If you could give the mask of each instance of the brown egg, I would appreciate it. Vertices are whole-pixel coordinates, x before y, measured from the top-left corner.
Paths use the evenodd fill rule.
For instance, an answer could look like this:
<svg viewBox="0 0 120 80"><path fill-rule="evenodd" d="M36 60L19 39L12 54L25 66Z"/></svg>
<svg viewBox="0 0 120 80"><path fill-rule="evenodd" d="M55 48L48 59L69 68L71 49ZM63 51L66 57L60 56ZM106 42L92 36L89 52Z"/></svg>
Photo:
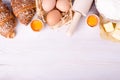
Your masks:
<svg viewBox="0 0 120 80"><path fill-rule="evenodd" d="M70 8L70 0L57 0L56 7L58 9L63 12L68 12L68 11Z"/></svg>
<svg viewBox="0 0 120 80"><path fill-rule="evenodd" d="M62 17L61 13L57 10L53 10L51 11L50 11L47 15L46 19L47 23L49 26L53 26L59 22Z"/></svg>
<svg viewBox="0 0 120 80"><path fill-rule="evenodd" d="M48 12L55 8L56 2L56 0L43 0L42 2L42 6L45 11Z"/></svg>

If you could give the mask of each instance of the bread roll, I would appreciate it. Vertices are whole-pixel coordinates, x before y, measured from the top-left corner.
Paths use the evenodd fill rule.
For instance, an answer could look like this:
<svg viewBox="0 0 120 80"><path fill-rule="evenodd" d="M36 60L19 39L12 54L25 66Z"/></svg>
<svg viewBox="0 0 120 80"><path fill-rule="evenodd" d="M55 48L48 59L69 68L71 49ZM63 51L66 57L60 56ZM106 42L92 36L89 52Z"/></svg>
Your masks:
<svg viewBox="0 0 120 80"><path fill-rule="evenodd" d="M36 11L35 12L36 5L35 4L35 0L11 0L11 4L13 11L14 15L18 18L21 23L26 25L30 22L34 15Z"/></svg>
<svg viewBox="0 0 120 80"><path fill-rule="evenodd" d="M1 0L0 1L0 34L5 37L8 38L13 38L15 36L15 32L16 22L15 18L11 12L10 11L8 7L4 4L3 4Z"/></svg>

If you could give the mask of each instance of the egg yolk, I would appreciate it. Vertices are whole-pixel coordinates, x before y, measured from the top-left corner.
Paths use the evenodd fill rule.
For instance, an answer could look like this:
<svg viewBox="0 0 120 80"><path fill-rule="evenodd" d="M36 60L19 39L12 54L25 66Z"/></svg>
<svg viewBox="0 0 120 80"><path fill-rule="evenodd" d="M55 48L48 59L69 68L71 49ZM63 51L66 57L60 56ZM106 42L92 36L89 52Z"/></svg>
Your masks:
<svg viewBox="0 0 120 80"><path fill-rule="evenodd" d="M43 22L39 20L33 20L31 24L31 27L33 31L40 31L43 27Z"/></svg>
<svg viewBox="0 0 120 80"><path fill-rule="evenodd" d="M87 24L91 27L93 27L97 25L98 23L98 18L94 15L90 15L87 19Z"/></svg>

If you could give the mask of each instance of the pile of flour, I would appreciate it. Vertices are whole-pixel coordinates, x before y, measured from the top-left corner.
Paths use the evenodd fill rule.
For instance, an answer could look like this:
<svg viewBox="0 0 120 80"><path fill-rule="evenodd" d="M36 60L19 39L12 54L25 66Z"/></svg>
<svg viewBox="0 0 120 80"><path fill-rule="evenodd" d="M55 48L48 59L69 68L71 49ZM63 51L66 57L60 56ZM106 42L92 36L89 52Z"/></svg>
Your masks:
<svg viewBox="0 0 120 80"><path fill-rule="evenodd" d="M105 18L106 16L106 18L118 21L120 21L120 0L96 0L96 6L99 12L100 13L104 15Z"/></svg>

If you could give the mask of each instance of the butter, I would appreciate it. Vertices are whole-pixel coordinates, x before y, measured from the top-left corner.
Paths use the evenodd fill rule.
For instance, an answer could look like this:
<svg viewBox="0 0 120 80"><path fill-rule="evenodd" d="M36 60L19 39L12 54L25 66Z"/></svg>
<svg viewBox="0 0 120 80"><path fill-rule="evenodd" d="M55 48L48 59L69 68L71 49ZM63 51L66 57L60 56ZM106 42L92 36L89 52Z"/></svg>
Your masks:
<svg viewBox="0 0 120 80"><path fill-rule="evenodd" d="M112 37L118 40L120 40L120 30L116 30L112 33Z"/></svg>
<svg viewBox="0 0 120 80"><path fill-rule="evenodd" d="M116 23L116 25L115 29L120 30L120 22L118 23Z"/></svg>
<svg viewBox="0 0 120 80"><path fill-rule="evenodd" d="M114 31L114 27L112 22L110 22L103 24L103 25L106 32L113 32Z"/></svg>

